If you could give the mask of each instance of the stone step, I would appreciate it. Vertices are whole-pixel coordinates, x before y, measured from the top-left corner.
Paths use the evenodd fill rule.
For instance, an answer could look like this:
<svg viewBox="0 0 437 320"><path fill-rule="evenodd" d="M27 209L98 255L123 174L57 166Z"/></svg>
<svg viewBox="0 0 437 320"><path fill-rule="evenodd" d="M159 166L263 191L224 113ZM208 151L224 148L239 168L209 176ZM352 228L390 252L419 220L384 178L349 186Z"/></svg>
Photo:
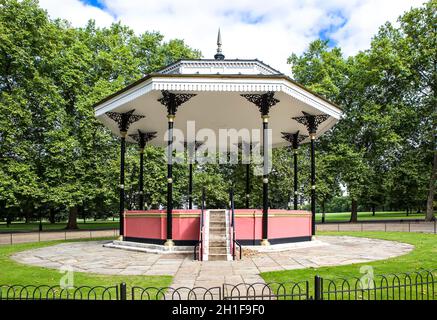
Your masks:
<svg viewBox="0 0 437 320"><path fill-rule="evenodd" d="M223 217L210 217L210 222L224 222L226 221L225 217L221 218Z"/></svg>
<svg viewBox="0 0 437 320"><path fill-rule="evenodd" d="M210 227L226 227L226 222L224 221L210 221Z"/></svg>
<svg viewBox="0 0 437 320"><path fill-rule="evenodd" d="M210 234L216 234L225 235L226 227L222 226L218 227L213 226L215 227L210 226L209 231L210 229Z"/></svg>
<svg viewBox="0 0 437 320"><path fill-rule="evenodd" d="M215 247L210 246L209 249L209 255L214 254L225 254L227 253L227 249L226 246L213 246Z"/></svg>
<svg viewBox="0 0 437 320"><path fill-rule="evenodd" d="M227 244L225 239L210 239L209 244L210 247L226 247Z"/></svg>
<svg viewBox="0 0 437 320"><path fill-rule="evenodd" d="M227 259L227 254L212 254L210 253L208 257L208 260L211 261L226 261Z"/></svg>

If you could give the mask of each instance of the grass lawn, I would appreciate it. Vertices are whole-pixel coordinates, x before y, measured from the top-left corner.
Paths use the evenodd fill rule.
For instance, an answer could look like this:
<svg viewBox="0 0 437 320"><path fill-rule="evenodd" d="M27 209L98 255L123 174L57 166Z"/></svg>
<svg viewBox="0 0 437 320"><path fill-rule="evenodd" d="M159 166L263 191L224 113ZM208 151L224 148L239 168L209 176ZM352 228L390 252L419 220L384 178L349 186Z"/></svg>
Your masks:
<svg viewBox="0 0 437 320"><path fill-rule="evenodd" d="M356 277L360 278L364 275L360 273L360 266L372 266L375 274L383 274L409 272L416 271L422 268L428 270L437 269L437 236L432 234L393 232L319 232L318 235L335 235L333 236L343 235L373 238L396 241L407 243L414 245L415 249L408 254L385 260L364 263L330 267L311 268L305 269L268 272L260 274L266 282L279 282L294 281L296 282L310 280L310 289L312 292L313 286L313 280L315 275L321 276L322 278L331 279L339 277L346 278ZM437 299L436 294L433 299Z"/></svg>
<svg viewBox="0 0 437 320"><path fill-rule="evenodd" d="M25 222L13 222L8 228L6 223L0 223L0 233L14 232L21 231L39 231L39 222L23 223ZM94 230L105 229L118 228L119 224L118 221L107 220L103 221L95 221L91 220L88 222L84 223L79 219L78 224L79 229L89 229ZM63 230L66 226L67 222L61 222L52 224L48 222L43 222L43 231L53 230Z"/></svg>
<svg viewBox="0 0 437 320"><path fill-rule="evenodd" d="M376 212L374 217L371 212L358 212L358 221L375 220L398 220L403 219L401 220L416 219L425 219L425 213L410 213L407 217L405 211L394 211L390 212ZM350 212L343 212L339 213L325 213L325 222L341 222L346 221L347 223L350 219ZM316 222L321 222L322 218L322 214L317 212L316 217Z"/></svg>
<svg viewBox="0 0 437 320"><path fill-rule="evenodd" d="M74 242L70 240L68 241L54 241L35 243L18 244L11 246L8 245L0 246L0 287L3 285L47 285L54 286L59 285L61 279L65 274L61 273L57 270L40 267L24 265L14 261L8 256L20 251L38 248L66 242ZM130 293L130 287L134 286L149 287L147 286L160 287L166 287L170 285L172 281L172 276L149 276L103 275L75 272L74 275L74 287L85 286L113 286L125 282L128 287L128 296ZM80 242L85 240L76 240Z"/></svg>

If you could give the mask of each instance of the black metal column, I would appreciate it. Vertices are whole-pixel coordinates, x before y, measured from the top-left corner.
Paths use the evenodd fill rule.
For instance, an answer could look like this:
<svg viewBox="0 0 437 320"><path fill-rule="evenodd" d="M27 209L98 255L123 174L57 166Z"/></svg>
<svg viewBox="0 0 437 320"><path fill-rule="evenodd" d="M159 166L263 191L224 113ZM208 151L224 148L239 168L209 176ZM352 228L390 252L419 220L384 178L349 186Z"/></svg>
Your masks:
<svg viewBox="0 0 437 320"><path fill-rule="evenodd" d="M172 149L173 139L174 115L168 115L168 129L167 164L167 239L166 244L170 246L174 244L172 240L172 221L173 199L173 170L172 172L173 166L173 158Z"/></svg>
<svg viewBox="0 0 437 320"><path fill-rule="evenodd" d="M312 224L312 234L314 237L315 233L315 229L316 211L316 177L315 156L315 133L310 133L311 143L311 147L310 145L311 151L311 202Z"/></svg>
<svg viewBox="0 0 437 320"><path fill-rule="evenodd" d="M120 236L124 236L124 221L125 191L124 187L125 179L125 156L126 136L127 132L125 131L121 131L120 134L121 134L120 155L120 173L119 196L119 230Z"/></svg>
<svg viewBox="0 0 437 320"><path fill-rule="evenodd" d="M140 159L139 182L139 201L138 206L139 210L144 210L144 157L144 153L145 147L147 142L155 138L156 136L156 132L143 132L139 130L137 134L131 134L129 135L130 137L138 142Z"/></svg>
<svg viewBox="0 0 437 320"><path fill-rule="evenodd" d="M120 131L121 140L120 151L120 170L119 199L119 232L120 236L124 236L124 217L125 195L124 182L125 184L125 176L124 172L125 166L126 136L130 125L135 122L145 117L141 115L135 115L133 114L135 110L134 109L124 113L111 112L107 112L106 115L117 123Z"/></svg>
<svg viewBox="0 0 437 320"><path fill-rule="evenodd" d="M299 134L299 131L295 133L282 132L282 138L287 141L291 143L291 149L293 153L293 171L294 175L293 184L293 206L294 210L298 210L298 151L299 143L303 141L304 139L308 137L309 136Z"/></svg>
<svg viewBox="0 0 437 320"><path fill-rule="evenodd" d="M192 209L192 205L193 203L192 199L193 183L193 165L190 161L189 166L189 188L188 192L189 192L188 196L189 204L189 209Z"/></svg>
<svg viewBox="0 0 437 320"><path fill-rule="evenodd" d="M249 208L250 204L250 163L247 163L246 166L246 181L245 198L245 207L246 209Z"/></svg>
<svg viewBox="0 0 437 320"><path fill-rule="evenodd" d="M158 101L167 108L168 130L167 160L167 216L166 214L167 222L167 235L165 245L168 246L173 246L174 244L172 237L172 222L173 200L173 137L173 131L175 115L179 106L187 101L192 98L196 94L175 94L170 92L166 90L162 90L162 98L159 98Z"/></svg>
<svg viewBox="0 0 437 320"><path fill-rule="evenodd" d="M324 114L322 115L312 115L305 112L301 112L305 115L298 117L293 117L296 121L306 126L310 136L311 142L310 150L311 160L311 203L312 225L312 235L315 236L315 228L316 206L316 178L315 155L315 142L317 129L320 124L329 118L329 115Z"/></svg>
<svg viewBox="0 0 437 320"><path fill-rule="evenodd" d="M269 114L270 108L280 102L278 99L274 98L274 94L273 90L263 94L242 94L241 96L245 98L250 102L258 106L262 118L263 124L263 204L262 227L262 238L261 245L269 245L268 236L268 213L269 201L268 197L269 193L269 179L269 170L270 154L269 156L270 147L268 139L268 124Z"/></svg>
<svg viewBox="0 0 437 320"><path fill-rule="evenodd" d="M297 160L298 162L297 156L298 150L297 152L299 140L299 132L295 133L297 134L293 134L293 139L292 143L293 155L294 175L293 192L293 206L294 210L298 210L298 165Z"/></svg>
<svg viewBox="0 0 437 320"><path fill-rule="evenodd" d="M268 209L269 203L268 194L269 182L268 167L269 157L268 124L268 116L263 114L263 174L263 204L262 227L262 244L268 245Z"/></svg>
<svg viewBox="0 0 437 320"><path fill-rule="evenodd" d="M139 180L139 210L144 210L144 148L141 148L139 152L140 152L140 161Z"/></svg>

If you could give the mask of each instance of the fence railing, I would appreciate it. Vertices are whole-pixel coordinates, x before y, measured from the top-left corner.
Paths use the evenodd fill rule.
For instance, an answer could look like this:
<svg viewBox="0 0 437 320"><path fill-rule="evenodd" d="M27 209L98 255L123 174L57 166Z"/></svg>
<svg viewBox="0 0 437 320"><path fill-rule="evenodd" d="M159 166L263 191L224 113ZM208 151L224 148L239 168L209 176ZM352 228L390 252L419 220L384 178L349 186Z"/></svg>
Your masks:
<svg viewBox="0 0 437 320"><path fill-rule="evenodd" d="M64 288L59 286L39 285L0 285L0 300L77 300L120 300L119 291L123 284L118 285L108 286L82 286L75 288Z"/></svg>
<svg viewBox="0 0 437 320"><path fill-rule="evenodd" d="M316 231L361 231L359 232L368 231L400 232L430 233L437 234L437 221L431 222L427 222L423 221L419 222L415 221L401 221L403 222L395 221L363 221L358 223L342 222L339 223L333 222L322 223L318 222L316 224Z"/></svg>
<svg viewBox="0 0 437 320"><path fill-rule="evenodd" d="M84 230L70 231L66 230L54 231L32 232L14 232L8 233L0 232L0 245L10 245L15 244L36 242L58 240L88 239L92 239L106 237L116 237L120 234L118 229L103 229L98 230Z"/></svg>
<svg viewBox="0 0 437 320"><path fill-rule="evenodd" d="M435 289L436 283L437 269L429 271L427 270L421 270L412 272L370 276L366 275L360 278L353 278L345 279L341 278L327 279L316 277L315 282L316 289L319 293L318 298L321 300L432 300L437 299Z"/></svg>
<svg viewBox="0 0 437 320"><path fill-rule="evenodd" d="M437 269L431 270L420 269L412 272L377 275L368 274L358 278L323 278L315 275L313 281L256 283L249 284L245 283L231 284L226 283L221 286L211 287L196 287L192 288L184 287L148 287L132 286L129 291L126 283L112 286L83 286L75 288L62 288L58 286L38 285L0 285L0 300L51 300L62 299L85 300L437 300L436 286L437 282Z"/></svg>

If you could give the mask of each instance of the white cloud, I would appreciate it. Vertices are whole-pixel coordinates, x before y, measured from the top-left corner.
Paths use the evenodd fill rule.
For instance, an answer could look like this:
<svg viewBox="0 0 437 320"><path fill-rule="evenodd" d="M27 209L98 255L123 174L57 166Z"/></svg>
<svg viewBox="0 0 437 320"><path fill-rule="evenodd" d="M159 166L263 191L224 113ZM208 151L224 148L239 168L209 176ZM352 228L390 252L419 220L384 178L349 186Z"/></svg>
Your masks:
<svg viewBox="0 0 437 320"><path fill-rule="evenodd" d="M332 39L337 41L345 54L352 55L358 51L363 50L368 48L372 37L377 33L379 27L387 21L395 23L399 15L413 7L419 7L423 2L423 0L402 0L392 1L368 0L359 2L353 8L349 8L347 15L347 22L343 27L339 29L332 35Z"/></svg>
<svg viewBox="0 0 437 320"><path fill-rule="evenodd" d="M78 0L39 0L40 6L48 11L49 15L53 18L61 18L69 21L75 26L83 26L87 23L89 19L95 19L97 26L101 26L101 27L110 25L114 21L114 17L113 17L108 13L100 9L90 5L86 5Z"/></svg>
<svg viewBox="0 0 437 320"><path fill-rule="evenodd" d="M46 9L52 17L61 17L70 21L76 26L83 26L88 19L95 19L98 26L105 26L118 20L134 29L138 33L155 30L165 35L166 39L183 38L190 46L201 50L205 58L212 58L215 53L217 28L221 26L224 52L226 58L257 58L286 74L290 74L290 68L285 62L292 52L299 54L303 52L310 42L318 37L320 31L335 26L339 27L342 22L346 21L342 27L333 29L331 36L342 48L346 54L350 55L369 46L371 37L375 34L379 26L388 20L395 21L397 17L412 6L419 6L423 0L333 0L329 1L317 0L271 0L267 1L259 0L210 1L202 0L104 0L105 10L83 4L78 0L59 1L53 0L40 0L41 6Z"/></svg>

